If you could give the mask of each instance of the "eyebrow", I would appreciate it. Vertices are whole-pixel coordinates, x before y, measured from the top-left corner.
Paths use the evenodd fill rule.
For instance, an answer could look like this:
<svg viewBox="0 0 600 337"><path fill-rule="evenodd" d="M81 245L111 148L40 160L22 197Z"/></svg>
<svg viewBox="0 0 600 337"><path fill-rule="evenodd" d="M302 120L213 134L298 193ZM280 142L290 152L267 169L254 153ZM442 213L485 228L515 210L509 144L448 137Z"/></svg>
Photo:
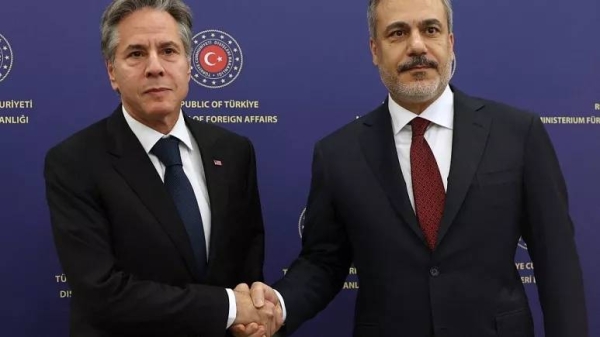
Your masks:
<svg viewBox="0 0 600 337"><path fill-rule="evenodd" d="M424 27L437 26L442 27L442 23L437 19L428 19L419 23L420 28Z"/></svg>
<svg viewBox="0 0 600 337"><path fill-rule="evenodd" d="M141 44L131 44L126 47L124 51L126 52L130 50L141 50L146 49L146 46Z"/></svg>
<svg viewBox="0 0 600 337"><path fill-rule="evenodd" d="M178 44L173 41L165 41L167 42L163 42L159 43L158 47L161 49L167 48L168 47L178 49L180 48Z"/></svg>
<svg viewBox="0 0 600 337"><path fill-rule="evenodd" d="M396 29L402 29L406 30L410 29L410 25L406 22L402 21L396 21L398 22L394 22L386 27L385 32L386 34ZM443 26L441 22L437 19L427 19L418 23L418 27L421 28L427 27L434 26L442 27Z"/></svg>
<svg viewBox="0 0 600 337"><path fill-rule="evenodd" d="M165 41L167 42L162 42L158 44L159 49L163 49L169 47L174 48L179 50L179 46L173 41ZM143 50L148 48L146 44L132 44L127 46L125 50L126 52L132 50Z"/></svg>

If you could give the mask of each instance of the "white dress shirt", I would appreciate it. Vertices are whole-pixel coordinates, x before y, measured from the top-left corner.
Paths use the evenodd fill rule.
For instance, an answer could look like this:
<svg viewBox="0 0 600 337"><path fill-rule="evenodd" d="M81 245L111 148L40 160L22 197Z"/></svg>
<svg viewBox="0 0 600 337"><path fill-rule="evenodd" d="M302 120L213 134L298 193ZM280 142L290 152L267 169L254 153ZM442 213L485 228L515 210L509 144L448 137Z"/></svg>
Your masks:
<svg viewBox="0 0 600 337"><path fill-rule="evenodd" d="M396 103L390 96L388 100L388 107L390 112L394 137L398 158L409 197L413 210L415 209L410 160L410 149L412 138L412 129L409 123L416 117L420 117L431 122L426 131L424 136L432 151L436 160L441 176L444 188L446 190L451 161L454 114L454 96L448 85L441 96L428 107L419 115L415 114Z"/></svg>
<svg viewBox="0 0 600 337"><path fill-rule="evenodd" d="M123 106L123 114L127 123L143 147L150 159L161 179L164 183L165 167L163 164L151 151L154 145L162 138L173 136L180 140L179 147L183 169L191 184L200 210L205 237L206 249L208 258L210 249L211 219L210 202L207 188L206 179L199 147L197 143L187 127L181 111L175 125L169 134L165 135L143 124L132 117ZM229 314L226 328L230 327L235 319L237 310L234 293L232 289L226 289L229 299Z"/></svg>

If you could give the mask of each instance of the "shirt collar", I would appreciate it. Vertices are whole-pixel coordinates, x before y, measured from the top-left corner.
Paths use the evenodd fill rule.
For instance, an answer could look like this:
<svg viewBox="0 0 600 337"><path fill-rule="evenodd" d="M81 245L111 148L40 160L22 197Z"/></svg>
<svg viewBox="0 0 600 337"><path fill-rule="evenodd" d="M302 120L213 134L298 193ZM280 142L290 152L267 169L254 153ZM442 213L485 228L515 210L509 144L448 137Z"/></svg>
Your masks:
<svg viewBox="0 0 600 337"><path fill-rule="evenodd" d="M388 107L391 115L393 131L395 135L407 125L416 117L420 117L428 120L435 124L449 129L453 129L454 104L454 94L448 85L441 96L437 99L419 115L415 114L396 103L389 94L388 101Z"/></svg>
<svg viewBox="0 0 600 337"><path fill-rule="evenodd" d="M148 154L159 139L168 136L173 136L179 139L189 150L193 150L193 144L191 140L191 135L185 124L182 111L180 110L177 122L169 134L165 135L143 124L132 117L123 105L122 108L122 112L127 123Z"/></svg>

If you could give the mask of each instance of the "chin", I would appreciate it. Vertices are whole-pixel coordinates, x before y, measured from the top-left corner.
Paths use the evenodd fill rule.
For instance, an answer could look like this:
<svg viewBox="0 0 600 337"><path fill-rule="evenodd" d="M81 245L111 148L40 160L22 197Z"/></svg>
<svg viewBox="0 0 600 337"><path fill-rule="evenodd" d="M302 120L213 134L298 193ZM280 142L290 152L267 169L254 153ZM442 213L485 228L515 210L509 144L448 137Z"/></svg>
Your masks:
<svg viewBox="0 0 600 337"><path fill-rule="evenodd" d="M159 118L164 117L175 114L178 114L180 110L181 109L171 104L167 105L168 104L155 104L157 105L152 105L147 108L146 111L149 115Z"/></svg>
<svg viewBox="0 0 600 337"><path fill-rule="evenodd" d="M418 103L422 103L426 102L430 100L436 96L438 92L438 86L433 84L425 86L423 85L411 85L401 84L396 88L396 95L404 98L407 102Z"/></svg>

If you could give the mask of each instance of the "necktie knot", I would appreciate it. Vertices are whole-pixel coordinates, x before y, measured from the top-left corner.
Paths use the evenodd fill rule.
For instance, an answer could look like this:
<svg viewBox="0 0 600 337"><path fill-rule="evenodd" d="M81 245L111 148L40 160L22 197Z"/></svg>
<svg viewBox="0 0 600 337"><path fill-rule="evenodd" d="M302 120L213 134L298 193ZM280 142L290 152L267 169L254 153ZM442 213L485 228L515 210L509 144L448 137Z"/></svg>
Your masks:
<svg viewBox="0 0 600 337"><path fill-rule="evenodd" d="M175 165L182 165L182 163L179 148L179 139L172 136L168 136L170 137L162 138L152 147L151 153L157 156L160 161L167 167Z"/></svg>
<svg viewBox="0 0 600 337"><path fill-rule="evenodd" d="M411 121L412 135L413 138L419 136L423 136L426 130L430 123L430 121L419 117L416 117Z"/></svg>

